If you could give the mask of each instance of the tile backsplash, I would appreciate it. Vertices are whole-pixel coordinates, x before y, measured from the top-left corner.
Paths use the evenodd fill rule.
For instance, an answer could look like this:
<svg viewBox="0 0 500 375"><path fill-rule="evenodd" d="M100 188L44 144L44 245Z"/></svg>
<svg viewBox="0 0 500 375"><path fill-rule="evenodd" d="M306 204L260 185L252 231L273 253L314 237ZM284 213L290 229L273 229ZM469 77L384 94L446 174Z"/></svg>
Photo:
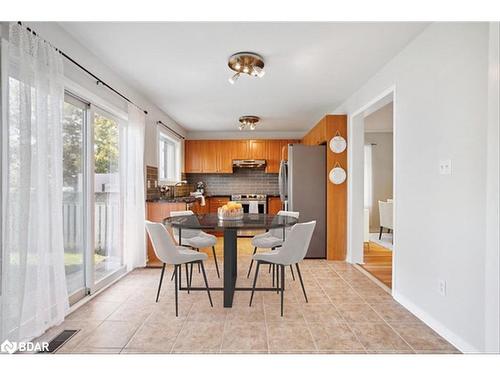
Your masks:
<svg viewBox="0 0 500 375"><path fill-rule="evenodd" d="M146 166L146 196L148 200L157 199L159 196L159 191L157 187L158 179L158 168L156 167L150 166ZM148 185L149 182L149 187Z"/></svg>
<svg viewBox="0 0 500 375"><path fill-rule="evenodd" d="M234 170L233 174L217 174L189 173L185 175L187 181L195 186L197 182L201 181L205 182L207 195L226 195L243 193L275 195L279 195L278 174L265 173L264 168L250 169L239 168Z"/></svg>

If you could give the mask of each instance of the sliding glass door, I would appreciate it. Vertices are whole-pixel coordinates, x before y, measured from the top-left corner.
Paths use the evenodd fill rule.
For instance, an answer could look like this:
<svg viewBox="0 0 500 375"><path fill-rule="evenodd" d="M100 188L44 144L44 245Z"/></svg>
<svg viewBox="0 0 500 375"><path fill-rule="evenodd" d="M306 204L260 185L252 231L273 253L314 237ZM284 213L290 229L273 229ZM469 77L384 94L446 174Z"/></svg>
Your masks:
<svg viewBox="0 0 500 375"><path fill-rule="evenodd" d="M121 268L123 264L123 258L121 242L122 234L120 179L119 169L120 165L120 132L118 120L111 115L99 109L94 109L93 113L94 185L94 258L95 282L100 282Z"/></svg>
<svg viewBox="0 0 500 375"><path fill-rule="evenodd" d="M85 205L86 201L85 176L85 147L87 124L87 120L89 105L73 96L65 94L63 121L63 223L66 279L69 296L76 296L75 300L82 297L86 294L85 261L85 250L86 246L85 229Z"/></svg>
<svg viewBox="0 0 500 375"><path fill-rule="evenodd" d="M107 285L124 271L122 247L122 228L120 176L120 128L118 119L106 112L70 94L66 94L64 106L63 131L63 219L66 280L71 303Z"/></svg>

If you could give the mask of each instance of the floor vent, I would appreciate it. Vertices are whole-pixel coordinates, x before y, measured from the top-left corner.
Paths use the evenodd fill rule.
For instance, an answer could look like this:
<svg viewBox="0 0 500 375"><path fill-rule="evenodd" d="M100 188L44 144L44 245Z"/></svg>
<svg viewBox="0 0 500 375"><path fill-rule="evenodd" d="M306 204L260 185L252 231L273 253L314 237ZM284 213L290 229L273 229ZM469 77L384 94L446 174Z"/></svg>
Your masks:
<svg viewBox="0 0 500 375"><path fill-rule="evenodd" d="M50 341L48 346L48 350L37 352L40 354L50 354L55 352L64 344L77 333L80 331L78 330L63 330L62 332Z"/></svg>

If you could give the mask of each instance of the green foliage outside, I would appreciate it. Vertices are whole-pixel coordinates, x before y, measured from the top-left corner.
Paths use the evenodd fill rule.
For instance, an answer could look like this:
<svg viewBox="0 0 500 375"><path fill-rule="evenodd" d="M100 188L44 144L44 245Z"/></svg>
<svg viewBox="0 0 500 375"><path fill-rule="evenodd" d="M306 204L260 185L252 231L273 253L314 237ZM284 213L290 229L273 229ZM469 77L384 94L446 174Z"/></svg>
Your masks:
<svg viewBox="0 0 500 375"><path fill-rule="evenodd" d="M64 186L73 187L75 192L77 191L78 175L82 173L83 161L82 149L83 143L83 136L82 131L84 110L65 102L64 107L63 132L63 158ZM118 172L119 164L119 150L118 146L119 138L119 133L118 126L115 121L106 118L96 113L94 120L94 143L95 173L114 173Z"/></svg>
<svg viewBox="0 0 500 375"><path fill-rule="evenodd" d="M94 146L95 168L95 173L114 173L118 172L119 164L119 148L118 150L119 135L118 126L115 122L97 114L96 113L94 121Z"/></svg>

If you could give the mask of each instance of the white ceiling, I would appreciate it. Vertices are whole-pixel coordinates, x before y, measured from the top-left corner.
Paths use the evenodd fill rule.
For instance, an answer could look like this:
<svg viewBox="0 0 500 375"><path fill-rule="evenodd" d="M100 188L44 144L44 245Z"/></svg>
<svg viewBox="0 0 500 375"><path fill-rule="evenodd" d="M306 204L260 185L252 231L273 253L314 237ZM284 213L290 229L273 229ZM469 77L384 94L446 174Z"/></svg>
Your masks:
<svg viewBox="0 0 500 375"><path fill-rule="evenodd" d="M236 131L239 116L248 114L262 117L261 131L298 131L308 129L326 113L330 112L374 74L425 27L426 23L132 23L83 23L60 23L64 28L130 84L135 87L189 131ZM265 60L266 75L261 79L242 76L234 86L226 81L232 74L227 65L229 55L241 51L251 51L261 54Z"/></svg>

